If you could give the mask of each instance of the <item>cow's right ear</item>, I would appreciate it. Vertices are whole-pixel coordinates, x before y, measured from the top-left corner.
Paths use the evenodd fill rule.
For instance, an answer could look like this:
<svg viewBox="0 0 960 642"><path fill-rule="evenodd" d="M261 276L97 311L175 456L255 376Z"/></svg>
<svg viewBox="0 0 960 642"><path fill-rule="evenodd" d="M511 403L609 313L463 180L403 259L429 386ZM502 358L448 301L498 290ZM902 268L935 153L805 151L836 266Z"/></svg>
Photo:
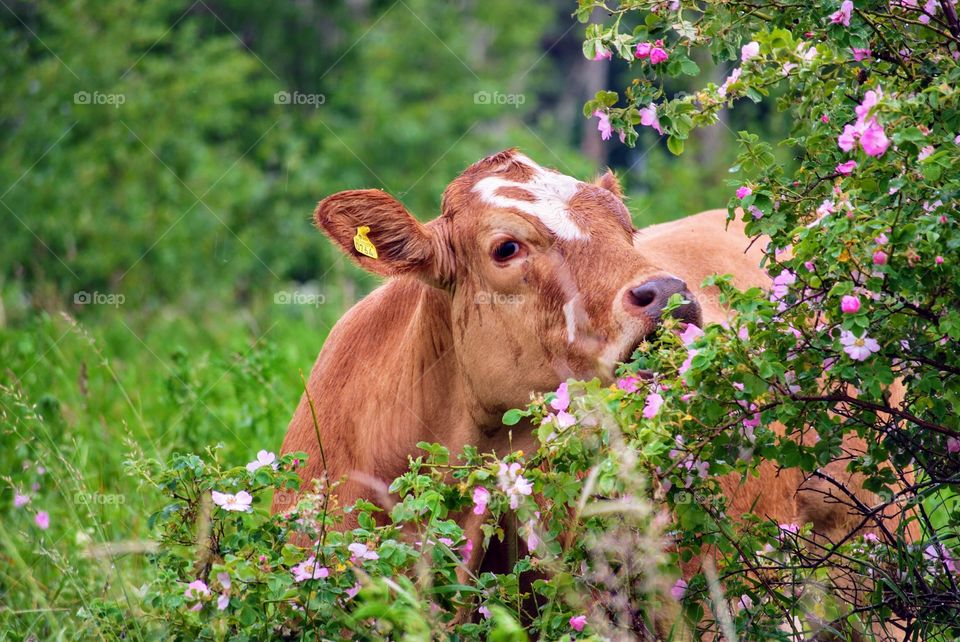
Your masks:
<svg viewBox="0 0 960 642"><path fill-rule="evenodd" d="M449 273L452 264L447 255L449 251L442 221L426 226L417 221L399 201L381 190L369 189L339 192L319 202L314 215L316 224L349 256L361 266L369 271L385 276L413 275L437 285L447 282L453 276Z"/></svg>

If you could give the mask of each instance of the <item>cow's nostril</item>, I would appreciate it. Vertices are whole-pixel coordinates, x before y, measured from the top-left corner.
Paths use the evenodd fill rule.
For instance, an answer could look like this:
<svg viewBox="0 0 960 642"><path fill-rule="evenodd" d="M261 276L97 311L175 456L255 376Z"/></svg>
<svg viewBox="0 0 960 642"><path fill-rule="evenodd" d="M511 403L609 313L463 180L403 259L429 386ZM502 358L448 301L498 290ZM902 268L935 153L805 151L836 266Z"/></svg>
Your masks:
<svg viewBox="0 0 960 642"><path fill-rule="evenodd" d="M648 307L657 299L658 293L658 289L652 284L646 284L630 290L630 296L635 305L642 307Z"/></svg>

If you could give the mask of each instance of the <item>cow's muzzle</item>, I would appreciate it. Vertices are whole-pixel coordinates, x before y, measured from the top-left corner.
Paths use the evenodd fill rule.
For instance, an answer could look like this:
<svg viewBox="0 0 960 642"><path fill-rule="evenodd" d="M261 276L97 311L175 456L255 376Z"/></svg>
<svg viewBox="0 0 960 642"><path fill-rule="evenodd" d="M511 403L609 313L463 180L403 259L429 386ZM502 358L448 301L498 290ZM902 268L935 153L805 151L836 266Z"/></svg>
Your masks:
<svg viewBox="0 0 960 642"><path fill-rule="evenodd" d="M671 311L671 315L679 320L699 326L702 325L702 310L687 287L686 283L680 279L673 277L662 277L650 280L638 286L628 289L624 295L624 305L629 313L635 315L644 315L656 324L661 318L663 311L671 297L675 294L680 294L685 302Z"/></svg>

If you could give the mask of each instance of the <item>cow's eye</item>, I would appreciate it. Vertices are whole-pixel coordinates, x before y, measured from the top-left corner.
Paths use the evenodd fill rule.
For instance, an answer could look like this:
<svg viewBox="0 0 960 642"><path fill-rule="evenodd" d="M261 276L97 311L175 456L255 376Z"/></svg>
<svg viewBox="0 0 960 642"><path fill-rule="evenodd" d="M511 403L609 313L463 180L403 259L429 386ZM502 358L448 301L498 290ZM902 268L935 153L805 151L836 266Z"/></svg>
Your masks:
<svg viewBox="0 0 960 642"><path fill-rule="evenodd" d="M517 241L509 240L503 242L496 246L493 252L494 259L501 262L506 261L514 257L520 252L521 248L520 244Z"/></svg>

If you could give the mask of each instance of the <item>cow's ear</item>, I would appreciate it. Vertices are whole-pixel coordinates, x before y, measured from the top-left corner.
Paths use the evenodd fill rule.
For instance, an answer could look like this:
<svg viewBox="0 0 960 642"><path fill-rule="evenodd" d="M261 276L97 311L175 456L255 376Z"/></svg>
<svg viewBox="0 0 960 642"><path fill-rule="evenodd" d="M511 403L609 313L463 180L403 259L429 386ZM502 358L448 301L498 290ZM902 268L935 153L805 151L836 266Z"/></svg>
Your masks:
<svg viewBox="0 0 960 642"><path fill-rule="evenodd" d="M426 226L417 221L398 200L380 190L369 189L344 191L326 198L319 203L314 214L315 222L344 252L366 270L385 276L413 275L438 284L446 280L445 268L450 262L444 257L446 242L439 225Z"/></svg>
<svg viewBox="0 0 960 642"><path fill-rule="evenodd" d="M617 176L609 168L605 173L594 180L594 185L598 186L612 193L618 198L623 198L622 190Z"/></svg>

